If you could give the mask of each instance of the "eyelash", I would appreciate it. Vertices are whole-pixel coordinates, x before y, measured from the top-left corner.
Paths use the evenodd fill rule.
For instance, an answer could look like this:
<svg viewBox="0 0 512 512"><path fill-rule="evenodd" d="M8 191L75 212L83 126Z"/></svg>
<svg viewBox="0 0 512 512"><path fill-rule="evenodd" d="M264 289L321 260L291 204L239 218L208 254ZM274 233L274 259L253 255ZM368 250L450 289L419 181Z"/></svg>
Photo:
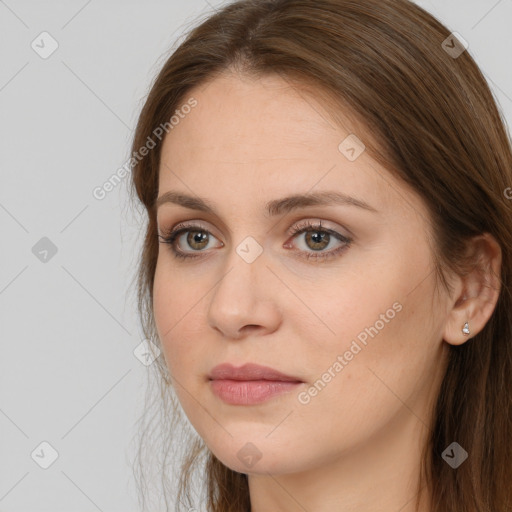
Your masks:
<svg viewBox="0 0 512 512"><path fill-rule="evenodd" d="M335 249L325 252L313 252L305 251L304 258L323 261L337 256L351 245L352 239L341 234L333 230L323 227L321 221L318 224L307 221L292 228L287 236L296 237L300 234L311 231L328 234L334 237L345 244ZM197 232L211 234L208 230L198 225L189 225L179 224L173 229L163 235L157 235L162 243L169 244L174 257L181 259L186 259L190 260L195 258L202 257L201 251L194 251L200 254L190 254L176 249L175 244L176 239L183 233L189 232Z"/></svg>

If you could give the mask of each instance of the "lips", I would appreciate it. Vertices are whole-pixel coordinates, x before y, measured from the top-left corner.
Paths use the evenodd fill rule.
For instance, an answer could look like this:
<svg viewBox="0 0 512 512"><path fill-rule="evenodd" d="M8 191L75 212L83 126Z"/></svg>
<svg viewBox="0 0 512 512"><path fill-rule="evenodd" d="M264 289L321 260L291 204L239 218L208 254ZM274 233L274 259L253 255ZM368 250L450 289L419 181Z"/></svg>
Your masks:
<svg viewBox="0 0 512 512"><path fill-rule="evenodd" d="M298 383L303 382L300 378L284 374L272 368L252 363L248 363L240 367L236 367L228 363L224 363L213 368L208 376L209 380L222 380L245 381L264 381L287 382L294 382Z"/></svg>
<svg viewBox="0 0 512 512"><path fill-rule="evenodd" d="M211 391L226 404L238 406L249 406L262 404L280 395L288 394L301 386L303 381L296 377L284 374L272 368L251 363L246 364L240 367L235 367L228 363L214 367L209 376L209 383Z"/></svg>

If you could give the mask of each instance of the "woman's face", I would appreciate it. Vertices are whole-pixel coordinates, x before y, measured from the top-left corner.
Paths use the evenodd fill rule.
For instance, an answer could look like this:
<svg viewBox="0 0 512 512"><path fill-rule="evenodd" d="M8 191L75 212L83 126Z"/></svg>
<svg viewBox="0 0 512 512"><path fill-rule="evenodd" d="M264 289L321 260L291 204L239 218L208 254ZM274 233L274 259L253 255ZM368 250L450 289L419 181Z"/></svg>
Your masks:
<svg viewBox="0 0 512 512"><path fill-rule="evenodd" d="M442 334L447 312L447 297L435 294L435 276L429 241L428 212L419 197L371 159L353 136L365 141L364 133L335 126L318 103L276 76L257 80L226 74L189 93L198 103L171 129L163 144L159 174L159 198L170 192L204 201L212 210L199 209L197 203L179 204L161 199L157 212L159 234L165 237L173 228L183 229L172 244L160 243L154 285L154 312L158 333L178 398L193 427L223 464L239 472L285 474L327 465L380 439L410 434L429 422L428 409L442 373L443 349ZM213 368L223 362L239 367L249 362L269 367L294 378L299 383L246 383L208 379ZM291 196L312 196L311 200L285 200ZM174 256L173 247L184 257Z"/></svg>

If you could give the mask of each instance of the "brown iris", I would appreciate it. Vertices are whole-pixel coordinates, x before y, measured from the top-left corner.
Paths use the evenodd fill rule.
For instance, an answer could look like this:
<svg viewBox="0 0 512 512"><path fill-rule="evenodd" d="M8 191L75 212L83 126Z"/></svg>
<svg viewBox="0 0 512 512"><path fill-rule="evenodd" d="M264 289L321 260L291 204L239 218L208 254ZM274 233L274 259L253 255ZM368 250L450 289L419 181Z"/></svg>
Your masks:
<svg viewBox="0 0 512 512"><path fill-rule="evenodd" d="M322 232L318 231L307 231L306 234L306 242L311 249L318 250L324 249L328 244L330 240L330 236L329 233ZM308 243L313 242L313 246Z"/></svg>
<svg viewBox="0 0 512 512"><path fill-rule="evenodd" d="M208 244L209 238L208 234L204 232L200 231L189 231L187 238L187 242L191 248L198 250L202 249ZM199 244L199 246L195 246L194 244Z"/></svg>

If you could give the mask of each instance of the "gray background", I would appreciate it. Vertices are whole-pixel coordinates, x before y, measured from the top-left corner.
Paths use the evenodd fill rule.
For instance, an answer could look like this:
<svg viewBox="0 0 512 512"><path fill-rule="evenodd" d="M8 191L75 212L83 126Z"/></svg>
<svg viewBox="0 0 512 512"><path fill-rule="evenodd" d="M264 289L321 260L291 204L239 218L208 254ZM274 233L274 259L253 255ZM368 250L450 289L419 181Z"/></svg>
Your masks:
<svg viewBox="0 0 512 512"><path fill-rule="evenodd" d="M132 353L142 340L136 314L132 280L141 239L139 214L129 211L126 188L129 177L102 200L95 199L91 191L105 182L127 160L133 127L150 83L177 39L196 21L223 3L211 0L163 1L45 1L0 0L0 226L2 237L0 256L0 316L2 356L0 362L0 511L137 511L136 495L132 472L134 423L140 414L147 367ZM512 0L428 0L417 2L469 42L469 50L483 70L510 125L512 117ZM56 51L45 60L31 47L32 41L47 52L52 41L37 37L46 30L59 45ZM47 470L39 466L52 455L44 440L58 452L58 458Z"/></svg>

